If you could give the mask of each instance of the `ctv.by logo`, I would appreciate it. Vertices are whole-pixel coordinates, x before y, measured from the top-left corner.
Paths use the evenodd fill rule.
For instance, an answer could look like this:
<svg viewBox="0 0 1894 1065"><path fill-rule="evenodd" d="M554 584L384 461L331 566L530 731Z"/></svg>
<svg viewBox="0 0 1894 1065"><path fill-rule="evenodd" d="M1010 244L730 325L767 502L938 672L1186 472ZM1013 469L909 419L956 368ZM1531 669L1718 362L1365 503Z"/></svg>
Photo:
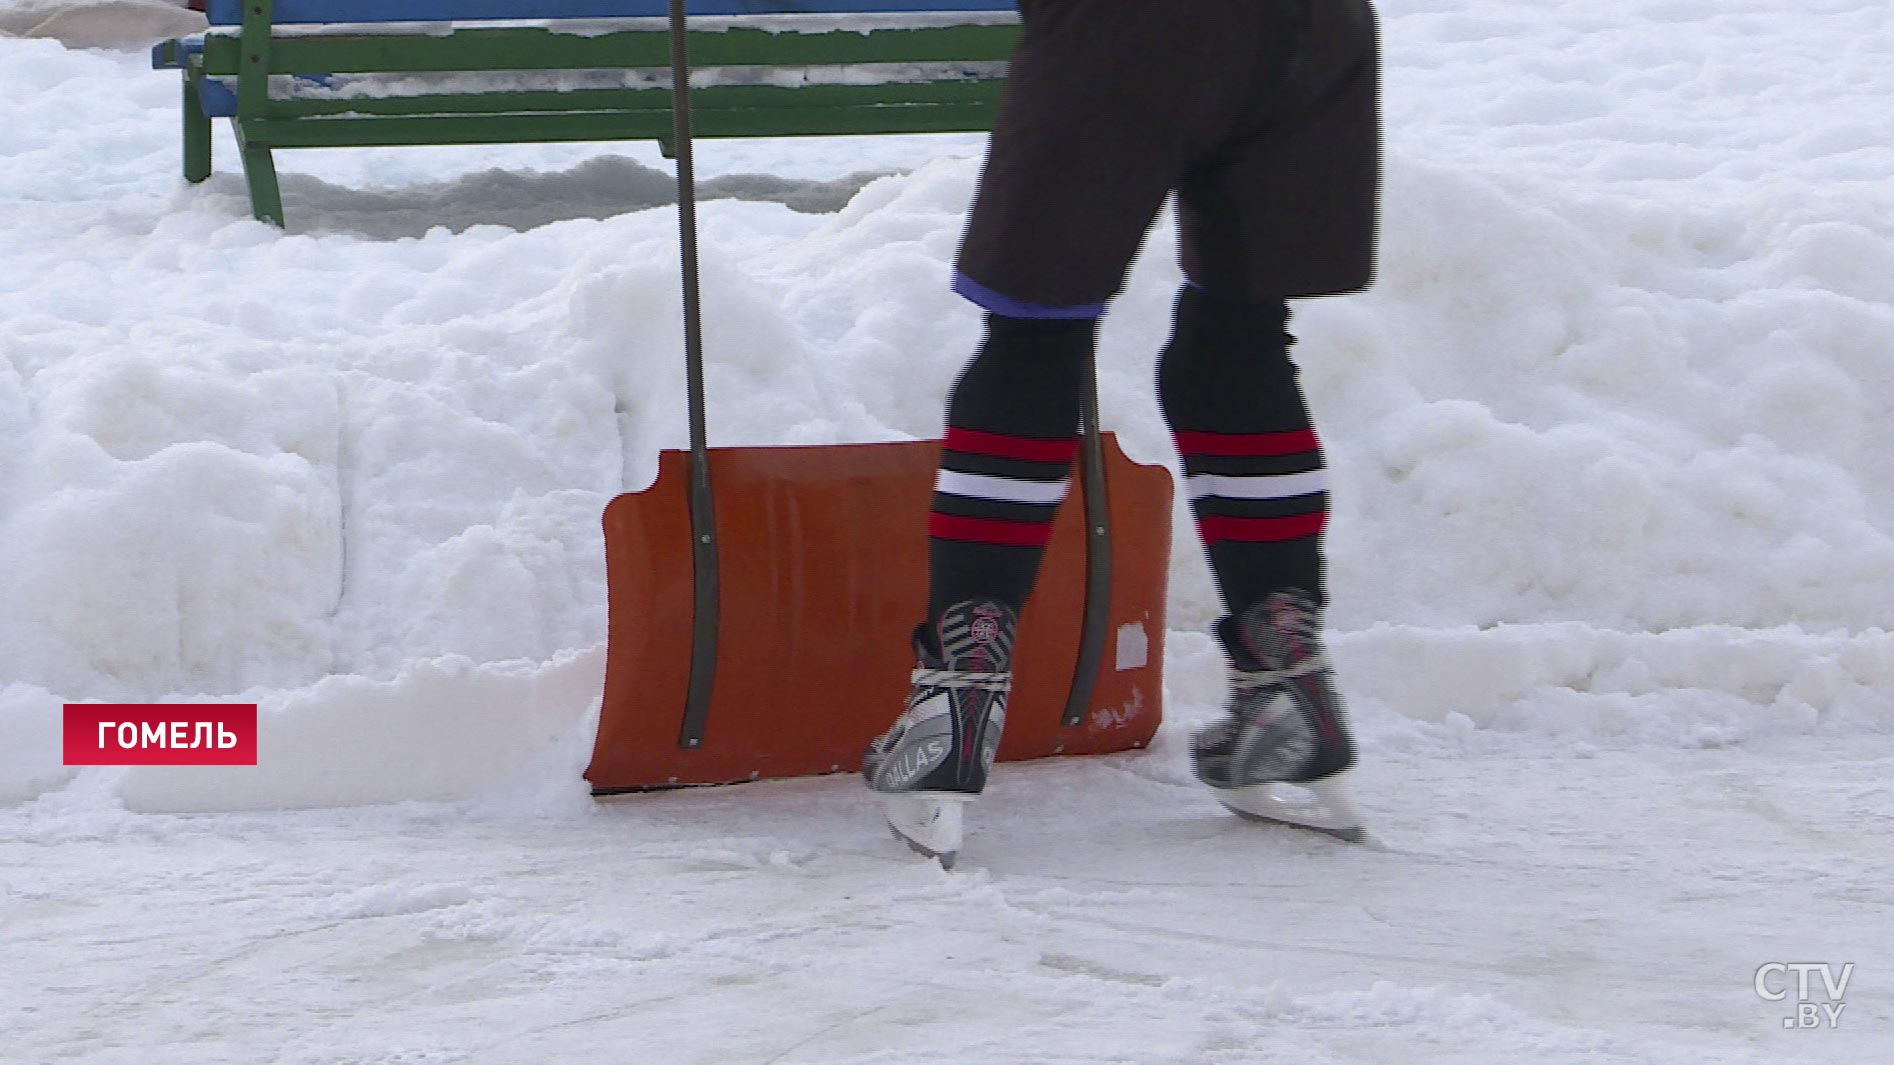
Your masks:
<svg viewBox="0 0 1894 1065"><path fill-rule="evenodd" d="M1793 1014L1782 1019L1782 1028L1790 1030L1825 1028L1836 1029L1846 1004L1843 1000L1855 966L1852 962L1837 966L1827 963L1776 963L1760 965L1754 976L1754 988L1759 997L1770 1002L1786 1002L1792 989L1795 993ZM1811 975L1819 975L1819 987L1812 986Z"/></svg>

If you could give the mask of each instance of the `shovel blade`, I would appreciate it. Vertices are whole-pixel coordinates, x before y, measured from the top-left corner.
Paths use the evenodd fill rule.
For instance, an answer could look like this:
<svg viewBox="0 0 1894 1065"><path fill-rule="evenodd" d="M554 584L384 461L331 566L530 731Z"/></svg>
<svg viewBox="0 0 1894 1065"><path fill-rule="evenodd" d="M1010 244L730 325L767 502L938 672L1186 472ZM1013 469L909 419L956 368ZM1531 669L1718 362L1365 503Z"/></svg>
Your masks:
<svg viewBox="0 0 1894 1065"><path fill-rule="evenodd" d="M680 746L692 643L693 584L687 452L664 452L652 487L613 499L604 516L609 595L609 638L605 689L594 755L586 776L597 793L816 775L858 769L864 748L901 710L914 662L909 639L926 606L927 546L925 523L938 462L937 441L822 446L720 448L709 451L711 483L715 486L721 593L714 686L703 740L694 749ZM1084 508L1078 483L1056 521L1038 585L1022 616L1001 760L1122 751L1147 745L1160 719L1173 481L1165 468L1134 463L1104 434L1113 547L1110 629L1088 712L1077 727L1060 726L1078 655L1085 586Z"/></svg>

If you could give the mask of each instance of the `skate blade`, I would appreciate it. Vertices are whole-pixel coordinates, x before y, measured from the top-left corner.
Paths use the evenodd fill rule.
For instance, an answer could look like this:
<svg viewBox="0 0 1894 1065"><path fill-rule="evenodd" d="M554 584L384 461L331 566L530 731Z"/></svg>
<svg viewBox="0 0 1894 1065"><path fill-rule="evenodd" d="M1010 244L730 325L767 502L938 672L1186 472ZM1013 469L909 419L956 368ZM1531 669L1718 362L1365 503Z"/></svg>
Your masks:
<svg viewBox="0 0 1894 1065"><path fill-rule="evenodd" d="M1218 789L1215 793L1220 802L1238 816L1249 821L1281 824L1322 833L1352 843L1365 843L1369 840L1360 811L1353 802L1343 773L1307 783L1271 783L1231 789Z"/></svg>
<svg viewBox="0 0 1894 1065"><path fill-rule="evenodd" d="M976 797L970 794L942 792L884 795L884 810L891 833L916 853L939 862L943 869L952 869L962 842L964 823L964 808Z"/></svg>

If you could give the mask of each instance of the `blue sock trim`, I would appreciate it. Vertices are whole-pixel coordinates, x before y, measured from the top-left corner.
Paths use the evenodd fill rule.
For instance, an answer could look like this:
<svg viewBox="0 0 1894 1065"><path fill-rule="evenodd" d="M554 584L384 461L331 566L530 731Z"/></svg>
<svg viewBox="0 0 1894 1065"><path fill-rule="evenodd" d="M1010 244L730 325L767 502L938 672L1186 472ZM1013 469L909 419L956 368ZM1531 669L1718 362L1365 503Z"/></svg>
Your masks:
<svg viewBox="0 0 1894 1065"><path fill-rule="evenodd" d="M1051 306L1016 300L986 287L956 269L952 285L952 290L992 314L1010 318L1053 320L1075 320L1096 319L1102 316L1106 308L1106 302L1069 306Z"/></svg>

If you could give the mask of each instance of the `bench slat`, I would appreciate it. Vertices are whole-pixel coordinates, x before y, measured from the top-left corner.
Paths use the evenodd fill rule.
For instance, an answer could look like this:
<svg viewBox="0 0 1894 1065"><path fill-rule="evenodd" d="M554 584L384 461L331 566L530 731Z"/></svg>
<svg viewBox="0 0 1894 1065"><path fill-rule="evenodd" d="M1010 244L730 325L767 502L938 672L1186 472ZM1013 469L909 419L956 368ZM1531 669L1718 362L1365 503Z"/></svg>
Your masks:
<svg viewBox="0 0 1894 1065"><path fill-rule="evenodd" d="M665 16L668 12L667 0L275 0L273 21L278 24L363 23L393 22L590 19ZM839 14L905 12L1012 11L1015 0L771 0L688 0L689 15L716 16L766 14ZM207 15L212 25L235 25L240 23L244 0L209 0Z"/></svg>
<svg viewBox="0 0 1894 1065"><path fill-rule="evenodd" d="M344 115L389 117L448 114L504 114L668 110L672 99L667 88L619 88L552 91L523 91L476 94L426 94L392 97L346 98L304 98L273 100L265 116L270 119ZM849 85L841 84L788 87L764 85L714 86L693 90L693 112L766 108L773 110L882 107L887 110L886 119L896 119L895 110L947 104L993 104L1001 90L997 83L971 81Z"/></svg>
<svg viewBox="0 0 1894 1065"><path fill-rule="evenodd" d="M668 105L645 110L492 115L486 114L403 116L357 121L329 121L317 119L263 119L247 125L251 142L276 148L399 146L417 144L501 144L564 141L641 140L668 142L674 133ZM701 137L823 136L874 133L962 132L983 129L991 114L991 101L892 108L879 103L821 109L804 107L711 108L693 116L694 132Z"/></svg>
<svg viewBox="0 0 1894 1065"><path fill-rule="evenodd" d="M280 37L272 42L266 68L273 73L431 73L508 70L558 70L669 67L669 39L663 31L622 31L593 36L579 36L536 27L463 30L439 36L405 37L371 34L346 36ZM914 29L782 34L747 28L691 34L692 66L776 66L908 63L999 62L1009 58L1019 30L1013 25L968 25ZM236 74L243 68L244 46L237 37L213 35L205 40L205 70L214 75Z"/></svg>

